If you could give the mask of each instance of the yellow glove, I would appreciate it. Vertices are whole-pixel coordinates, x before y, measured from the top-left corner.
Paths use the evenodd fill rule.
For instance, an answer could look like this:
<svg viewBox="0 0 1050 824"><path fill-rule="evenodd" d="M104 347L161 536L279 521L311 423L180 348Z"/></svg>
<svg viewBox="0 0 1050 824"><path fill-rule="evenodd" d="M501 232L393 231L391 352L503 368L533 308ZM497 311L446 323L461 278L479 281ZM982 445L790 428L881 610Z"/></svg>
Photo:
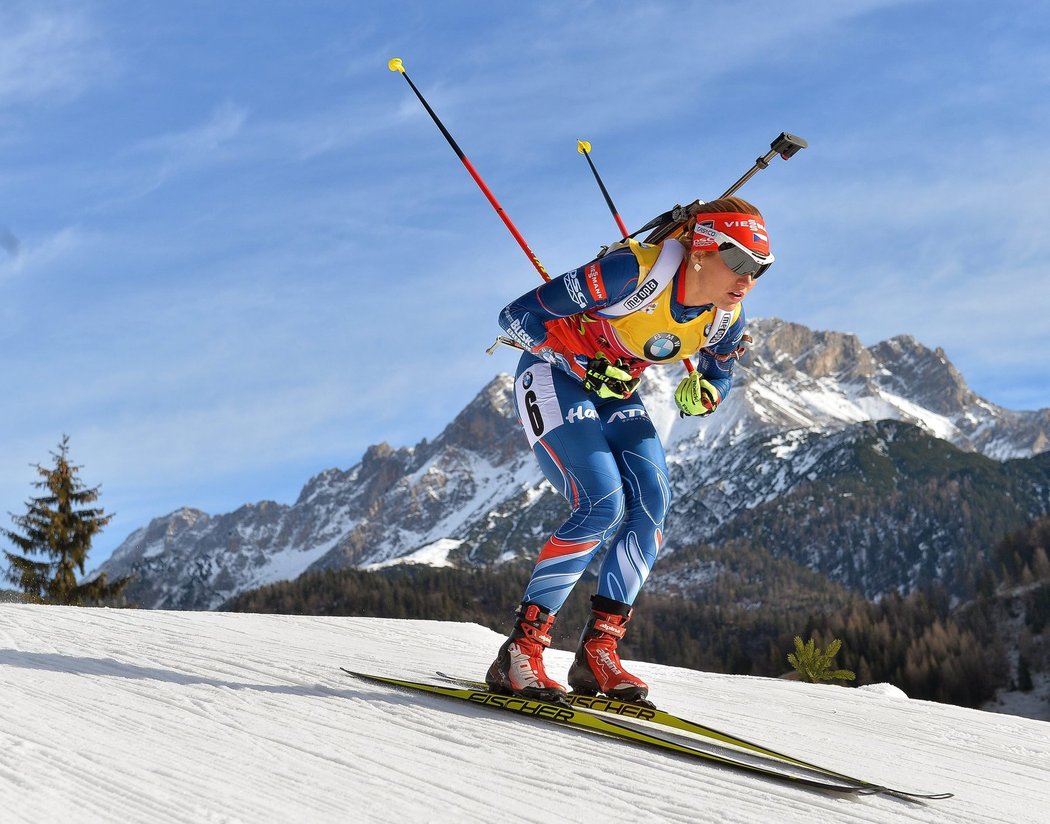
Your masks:
<svg viewBox="0 0 1050 824"><path fill-rule="evenodd" d="M675 392L675 401L680 410L681 416L705 416L711 414L717 407L720 401L720 396L718 390L698 372L694 371L681 381Z"/></svg>
<svg viewBox="0 0 1050 824"><path fill-rule="evenodd" d="M619 363L613 364L603 354L599 353L588 362L584 386L587 390L595 392L601 398L627 398L639 384L639 379L632 377L631 373Z"/></svg>

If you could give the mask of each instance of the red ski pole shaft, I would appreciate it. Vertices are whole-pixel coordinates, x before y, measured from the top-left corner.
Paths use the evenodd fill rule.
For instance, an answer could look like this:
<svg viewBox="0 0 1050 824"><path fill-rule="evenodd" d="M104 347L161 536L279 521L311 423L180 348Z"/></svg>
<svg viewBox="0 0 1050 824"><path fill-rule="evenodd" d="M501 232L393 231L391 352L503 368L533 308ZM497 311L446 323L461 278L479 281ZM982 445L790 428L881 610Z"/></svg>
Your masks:
<svg viewBox="0 0 1050 824"><path fill-rule="evenodd" d="M544 281L549 281L551 278L537 257L497 200L478 172L421 93L409 77L400 58L393 58L388 63L388 68L401 74L426 110L462 163L495 210L519 245L537 270Z"/></svg>

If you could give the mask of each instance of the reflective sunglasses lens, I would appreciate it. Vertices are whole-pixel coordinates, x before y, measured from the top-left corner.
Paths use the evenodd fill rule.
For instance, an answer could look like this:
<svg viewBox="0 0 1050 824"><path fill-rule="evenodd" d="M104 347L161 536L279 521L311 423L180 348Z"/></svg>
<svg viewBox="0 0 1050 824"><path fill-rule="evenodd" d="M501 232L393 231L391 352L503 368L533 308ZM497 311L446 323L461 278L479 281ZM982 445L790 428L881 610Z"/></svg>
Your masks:
<svg viewBox="0 0 1050 824"><path fill-rule="evenodd" d="M749 275L757 278L769 267L760 263L737 246L726 243L719 246L719 254L724 263L735 273L739 275Z"/></svg>

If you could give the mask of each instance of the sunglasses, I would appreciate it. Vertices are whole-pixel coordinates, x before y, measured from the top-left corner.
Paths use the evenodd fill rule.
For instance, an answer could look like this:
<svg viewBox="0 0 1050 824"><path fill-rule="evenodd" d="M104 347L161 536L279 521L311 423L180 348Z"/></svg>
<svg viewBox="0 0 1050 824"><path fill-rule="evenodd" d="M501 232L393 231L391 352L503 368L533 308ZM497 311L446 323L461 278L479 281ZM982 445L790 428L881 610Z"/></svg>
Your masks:
<svg viewBox="0 0 1050 824"><path fill-rule="evenodd" d="M749 276L756 280L770 268L774 258L770 254L763 263L755 257L749 250L731 241L718 245L719 256L729 269L738 275Z"/></svg>
<svg viewBox="0 0 1050 824"><path fill-rule="evenodd" d="M708 247L717 243L717 248L720 258L730 270L739 275L750 276L756 280L769 269L775 259L773 255L762 255L749 249L738 241L722 232L706 226L697 225L694 230L694 234L699 234L709 240L702 245ZM693 248L704 248L694 241Z"/></svg>

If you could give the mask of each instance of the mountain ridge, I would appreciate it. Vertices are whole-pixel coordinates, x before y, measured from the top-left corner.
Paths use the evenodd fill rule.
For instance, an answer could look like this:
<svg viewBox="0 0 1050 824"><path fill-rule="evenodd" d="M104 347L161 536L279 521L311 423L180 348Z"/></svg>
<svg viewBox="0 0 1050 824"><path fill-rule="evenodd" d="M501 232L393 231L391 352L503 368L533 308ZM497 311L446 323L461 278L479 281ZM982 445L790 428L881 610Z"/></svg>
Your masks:
<svg viewBox="0 0 1050 824"><path fill-rule="evenodd" d="M309 479L293 505L262 501L216 517L184 507L130 534L101 569L110 575L137 574L132 596L148 607L213 609L235 594L312 569L362 568L425 555L431 562L492 563L529 556L565 515L564 503L542 479L515 418L510 375L499 374L436 437L407 448L375 443L351 469L328 469ZM648 411L666 446L676 500L668 519L667 550L688 544L805 483L841 433L874 421L898 419L956 447L1000 461L1037 455L1050 445L1050 410L1018 412L996 406L974 394L940 349L929 349L910 336L898 336L866 348L854 334L813 330L776 319L761 319L749 325L756 342L741 364L733 391L710 419L680 419L670 398L678 370L650 369L642 388Z"/></svg>

